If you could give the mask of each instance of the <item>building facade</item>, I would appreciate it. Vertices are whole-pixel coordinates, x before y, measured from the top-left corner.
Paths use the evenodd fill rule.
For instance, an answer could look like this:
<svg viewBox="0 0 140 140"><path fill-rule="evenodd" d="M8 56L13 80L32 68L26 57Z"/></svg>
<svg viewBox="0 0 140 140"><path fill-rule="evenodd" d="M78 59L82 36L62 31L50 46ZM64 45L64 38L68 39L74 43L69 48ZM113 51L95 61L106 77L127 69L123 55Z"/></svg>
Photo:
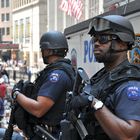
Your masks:
<svg viewBox="0 0 140 140"><path fill-rule="evenodd" d="M41 55L40 53L39 46L39 39L43 32L47 30L47 21L46 17L47 11L47 1L45 0L40 0L42 1L36 0L13 0L13 40L14 42L19 44L20 48L19 59L26 62L28 66L33 67L31 66L35 66L39 63Z"/></svg>
<svg viewBox="0 0 140 140"><path fill-rule="evenodd" d="M13 15L13 39L14 43L18 43L20 47L19 59L25 60L30 67L34 67L37 64L40 69L43 65L42 64L42 60L39 47L39 40L42 34L45 32L52 30L58 30L63 32L65 28L75 24L83 21L86 19L90 18L99 14L103 13L103 4L102 0L82 0L83 5L82 10L82 15L79 20L75 19L75 17L67 15L67 13L61 10L60 7L62 0L12 0L13 9L12 7Z"/></svg>
<svg viewBox="0 0 140 140"><path fill-rule="evenodd" d="M117 8L123 5L125 5L130 2L134 1L136 0L104 0L103 9L104 7L104 12L115 10Z"/></svg>
<svg viewBox="0 0 140 140"><path fill-rule="evenodd" d="M12 9L11 0L0 0L0 55L1 61L6 61L11 59L11 58L15 59L16 53L17 52L19 47L18 44L13 44L12 37Z"/></svg>

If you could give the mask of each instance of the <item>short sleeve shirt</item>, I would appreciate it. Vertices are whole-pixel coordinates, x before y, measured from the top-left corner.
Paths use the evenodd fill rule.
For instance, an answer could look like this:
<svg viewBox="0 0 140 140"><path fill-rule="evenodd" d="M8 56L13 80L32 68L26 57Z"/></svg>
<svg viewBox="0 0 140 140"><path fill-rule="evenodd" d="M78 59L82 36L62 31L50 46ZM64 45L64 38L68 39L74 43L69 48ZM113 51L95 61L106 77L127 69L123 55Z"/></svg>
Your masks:
<svg viewBox="0 0 140 140"><path fill-rule="evenodd" d="M62 70L54 70L50 72L46 80L46 81L41 87L39 91L38 96L43 96L51 98L53 101L57 101L59 97L63 94L65 94L66 90L70 90L71 86L71 81L68 75Z"/></svg>
<svg viewBox="0 0 140 140"><path fill-rule="evenodd" d="M128 81L130 82L126 82L117 88L115 94L111 95L110 98L110 105L114 111L114 112L118 117L123 119L126 120L136 120L140 121L140 82L136 81Z"/></svg>

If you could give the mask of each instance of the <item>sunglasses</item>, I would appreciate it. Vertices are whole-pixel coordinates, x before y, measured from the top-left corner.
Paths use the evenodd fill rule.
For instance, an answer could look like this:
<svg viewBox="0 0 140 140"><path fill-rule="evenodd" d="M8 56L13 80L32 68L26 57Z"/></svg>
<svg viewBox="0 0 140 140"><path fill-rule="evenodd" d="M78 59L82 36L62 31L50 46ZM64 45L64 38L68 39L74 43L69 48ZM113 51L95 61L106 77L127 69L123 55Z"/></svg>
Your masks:
<svg viewBox="0 0 140 140"><path fill-rule="evenodd" d="M92 42L94 43L98 41L100 44L105 44L109 42L110 41L118 39L119 38L115 35L112 35L103 34L99 35L96 35L92 37Z"/></svg>

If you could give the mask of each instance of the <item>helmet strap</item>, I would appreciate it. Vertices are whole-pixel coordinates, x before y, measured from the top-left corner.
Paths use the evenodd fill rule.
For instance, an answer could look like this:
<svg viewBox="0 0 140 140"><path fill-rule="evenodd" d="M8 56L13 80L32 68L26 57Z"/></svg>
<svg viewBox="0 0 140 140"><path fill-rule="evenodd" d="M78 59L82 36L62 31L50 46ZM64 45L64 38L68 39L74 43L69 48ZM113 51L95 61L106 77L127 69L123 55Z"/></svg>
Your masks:
<svg viewBox="0 0 140 140"><path fill-rule="evenodd" d="M62 50L55 49L53 50L52 51L52 55L57 55L63 57L65 57L67 52L67 51L63 49L64 50L60 49Z"/></svg>
<svg viewBox="0 0 140 140"><path fill-rule="evenodd" d="M117 40L112 40L111 42L110 49L110 53L116 53L123 52L128 50L128 47L127 49L123 49L119 50L115 49L116 41Z"/></svg>

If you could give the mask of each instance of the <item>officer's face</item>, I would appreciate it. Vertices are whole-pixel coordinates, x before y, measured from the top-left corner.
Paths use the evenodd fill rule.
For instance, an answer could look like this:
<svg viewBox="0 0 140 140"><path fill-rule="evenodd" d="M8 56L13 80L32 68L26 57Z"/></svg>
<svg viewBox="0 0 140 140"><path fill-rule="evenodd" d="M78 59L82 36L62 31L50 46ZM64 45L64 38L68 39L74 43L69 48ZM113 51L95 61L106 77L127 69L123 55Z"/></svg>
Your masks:
<svg viewBox="0 0 140 140"><path fill-rule="evenodd" d="M42 49L41 51L44 64L49 64L49 56L52 55L52 51L49 49Z"/></svg>
<svg viewBox="0 0 140 140"><path fill-rule="evenodd" d="M111 53L110 47L112 44L111 45L112 41L112 37L111 35L103 34L104 35L100 35L94 36L93 40L95 44L94 45L94 53L96 60L96 61L106 63L114 61L115 57L113 56L116 54Z"/></svg>
<svg viewBox="0 0 140 140"><path fill-rule="evenodd" d="M42 57L48 56L50 54L50 50L48 49L41 49Z"/></svg>

